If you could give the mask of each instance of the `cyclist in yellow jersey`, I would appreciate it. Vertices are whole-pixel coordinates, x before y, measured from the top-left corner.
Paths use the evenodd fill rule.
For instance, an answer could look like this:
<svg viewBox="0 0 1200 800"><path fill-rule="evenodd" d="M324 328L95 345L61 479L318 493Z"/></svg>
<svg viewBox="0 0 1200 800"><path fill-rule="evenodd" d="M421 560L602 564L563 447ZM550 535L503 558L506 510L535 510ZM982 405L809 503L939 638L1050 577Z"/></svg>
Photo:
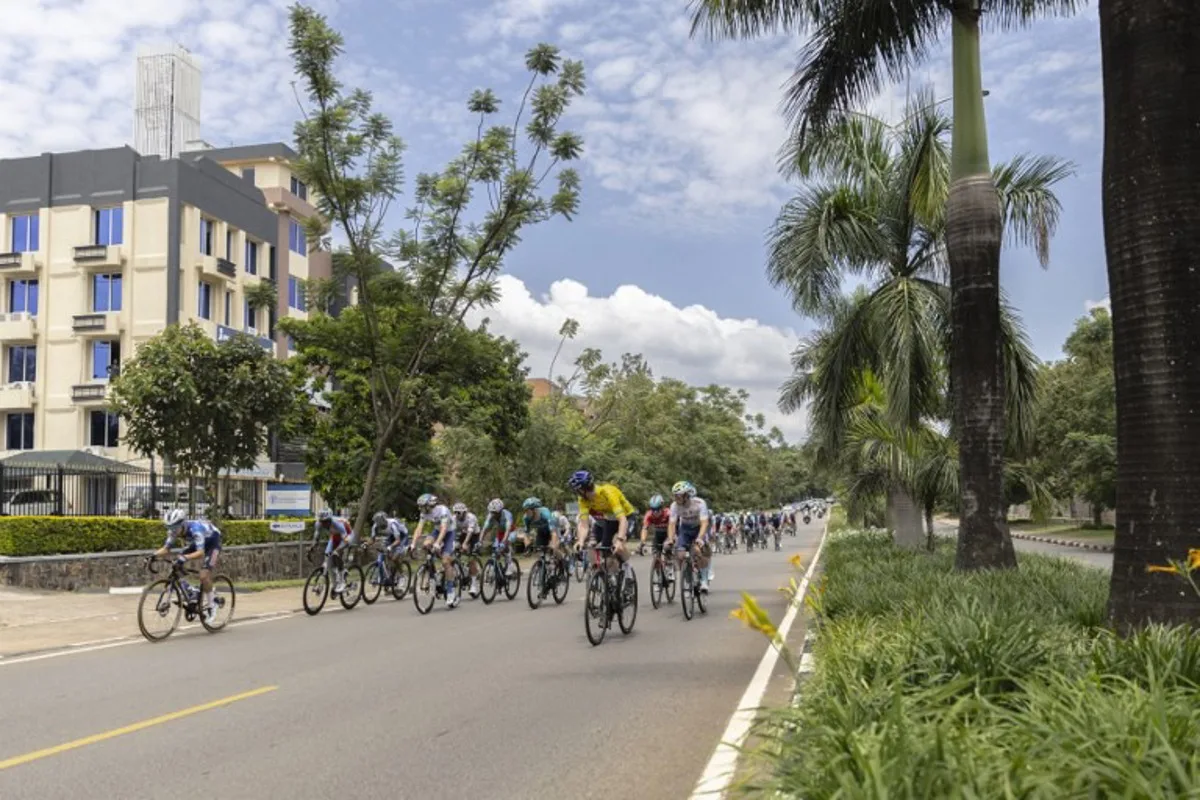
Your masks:
<svg viewBox="0 0 1200 800"><path fill-rule="evenodd" d="M590 538L594 538L598 547L611 548L612 554L622 563L627 575L629 571L628 558L625 543L628 531L628 520L635 510L618 487L610 483L597 484L589 471L581 470L574 473L568 481L568 486L579 496L578 538L582 545Z"/></svg>

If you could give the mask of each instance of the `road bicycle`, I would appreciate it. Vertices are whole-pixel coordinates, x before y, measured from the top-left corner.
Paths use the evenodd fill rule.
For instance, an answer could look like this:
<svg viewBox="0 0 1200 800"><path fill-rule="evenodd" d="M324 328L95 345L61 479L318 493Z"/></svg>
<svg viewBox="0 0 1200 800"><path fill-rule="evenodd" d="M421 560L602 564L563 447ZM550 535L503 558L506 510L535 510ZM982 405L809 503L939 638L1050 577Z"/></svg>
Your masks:
<svg viewBox="0 0 1200 800"><path fill-rule="evenodd" d="M585 548L570 544L565 547L565 556L568 566L568 571L573 574L577 582L583 582L587 573L587 557Z"/></svg>
<svg viewBox="0 0 1200 800"><path fill-rule="evenodd" d="M512 555L511 548L498 547L494 542L488 560L484 563L480 588L480 596L485 604L491 604L501 590L508 600L514 599L519 590L521 579L521 567L516 558Z"/></svg>
<svg viewBox="0 0 1200 800"><path fill-rule="evenodd" d="M440 550L436 553L433 547L426 547L424 560L416 570L413 595L415 607L422 616L430 612L437 598L444 598L448 597L446 571ZM460 589L466 576L457 560L452 560L450 568L454 570L456 581Z"/></svg>
<svg viewBox="0 0 1200 800"><path fill-rule="evenodd" d="M650 586L652 606L657 609L661 606L664 596L668 604L673 603L676 590L676 577L675 566L671 559L664 557L662 545L652 545L653 556L650 571Z"/></svg>
<svg viewBox="0 0 1200 800"><path fill-rule="evenodd" d="M624 570L611 554L611 548L595 547L593 551L593 563L589 570L585 607L585 632L590 643L594 646L601 644L615 617L623 634L629 634L633 629L637 613L638 590L636 577L631 566L629 577L624 576Z"/></svg>
<svg viewBox="0 0 1200 800"><path fill-rule="evenodd" d="M773 528L774 548L776 552L781 551L781 544L782 532L780 528Z"/></svg>
<svg viewBox="0 0 1200 800"><path fill-rule="evenodd" d="M689 549L686 556L680 560L680 599L685 621L692 619L695 614L695 610L698 606L701 613L706 613L707 607L706 594L700 590L699 577L701 570L698 564L698 555Z"/></svg>
<svg viewBox="0 0 1200 800"><path fill-rule="evenodd" d="M340 553L330 553L325 555L321 563L307 577L303 592L303 607L308 615L314 616L322 610L331 592L335 578L340 573L344 586L341 592L334 591L344 609L352 610L363 596L364 577L362 569L355 563L349 563L351 553L355 553L358 546L353 544L346 547L344 556ZM313 560L316 550L315 544L308 551L309 561Z"/></svg>
<svg viewBox="0 0 1200 800"><path fill-rule="evenodd" d="M548 595L552 595L556 605L561 605L566 598L570 582L570 575L563 561L551 553L550 547L537 547L538 555L531 567L527 584L527 600L530 608L536 610Z"/></svg>
<svg viewBox="0 0 1200 800"><path fill-rule="evenodd" d="M471 548L468 550L460 546L456 546L455 563L462 580L469 583L471 574L471 567L474 567L474 575L480 579L482 575L482 563L478 555L482 546L477 537ZM466 591L470 587L464 582L463 587L466 597L470 599L475 599Z"/></svg>
<svg viewBox="0 0 1200 800"><path fill-rule="evenodd" d="M143 589L138 608L138 623L140 631L149 641L156 642L165 639L177 628L181 614L190 622L198 618L202 626L212 634L224 628L232 618L236 599L236 595L232 582L226 575L219 574L212 577L212 605L214 610L211 616L200 607L201 593L199 586L190 583L186 577L197 573L185 571L180 564L174 563L167 577L155 580ZM146 560L147 571L157 573L159 560L152 557ZM152 632L151 627L156 622L165 624L164 630Z"/></svg>
<svg viewBox="0 0 1200 800"><path fill-rule="evenodd" d="M367 567L362 586L362 601L369 605L376 601L384 589L388 589L396 601L403 600L411 587L412 575L412 567L410 561L397 554L390 553L385 540L371 539L370 546L377 550L375 560Z"/></svg>

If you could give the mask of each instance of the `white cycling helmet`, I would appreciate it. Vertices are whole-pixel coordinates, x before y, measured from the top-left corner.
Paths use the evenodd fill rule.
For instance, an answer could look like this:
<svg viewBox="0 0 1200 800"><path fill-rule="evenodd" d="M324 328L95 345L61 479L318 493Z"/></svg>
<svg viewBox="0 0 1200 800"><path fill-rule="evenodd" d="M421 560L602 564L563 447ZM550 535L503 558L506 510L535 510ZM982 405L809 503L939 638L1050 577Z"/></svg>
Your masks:
<svg viewBox="0 0 1200 800"><path fill-rule="evenodd" d="M186 518L185 512L178 508L168 509L164 516L164 523L167 528L175 528L181 526L184 522Z"/></svg>
<svg viewBox="0 0 1200 800"><path fill-rule="evenodd" d="M465 503L461 502L456 502L453 506L452 510L454 514L459 515L463 515L467 513L468 509Z"/></svg>
<svg viewBox="0 0 1200 800"><path fill-rule="evenodd" d="M504 502L499 498L495 498L490 501L487 508L489 513L498 513L504 510Z"/></svg>

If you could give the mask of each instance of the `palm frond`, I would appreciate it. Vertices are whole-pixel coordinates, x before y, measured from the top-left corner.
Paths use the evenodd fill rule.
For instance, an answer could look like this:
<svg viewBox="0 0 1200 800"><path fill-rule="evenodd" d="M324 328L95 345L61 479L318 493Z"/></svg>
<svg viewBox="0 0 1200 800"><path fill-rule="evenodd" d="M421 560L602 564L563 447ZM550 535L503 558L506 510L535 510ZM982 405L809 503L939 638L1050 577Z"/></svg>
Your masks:
<svg viewBox="0 0 1200 800"><path fill-rule="evenodd" d="M703 31L709 38L752 38L778 32L799 32L808 23L819 15L821 3L816 0L694 0L688 5L691 16L691 36Z"/></svg>
<svg viewBox="0 0 1200 800"><path fill-rule="evenodd" d="M1071 16L1086 5L1086 0L982 0L983 23L987 29L1005 31L1025 27L1032 21L1042 18Z"/></svg>
<svg viewBox="0 0 1200 800"><path fill-rule="evenodd" d="M1013 306L1002 295L1000 314L1000 343L1004 374L1007 416L1006 423L1006 443L1008 451L1020 457L1032 446L1035 433L1036 400L1039 387L1039 368L1041 363L1034 352L1019 315Z"/></svg>
<svg viewBox="0 0 1200 800"><path fill-rule="evenodd" d="M895 181L903 190L902 194L909 217L920 223L935 229L943 222L950 183L950 150L948 136L951 129L951 119L935 101L932 89L927 87L917 92L908 104L902 124L898 126L899 156L896 160Z"/></svg>
<svg viewBox="0 0 1200 800"><path fill-rule="evenodd" d="M828 313L834 298L840 294L841 278L846 273L859 273L880 261L883 248L871 201L849 186L806 188L783 207L768 235L768 277L773 285L786 288L798 312L814 316Z"/></svg>
<svg viewBox="0 0 1200 800"><path fill-rule="evenodd" d="M801 51L798 67L785 88L784 110L802 142L809 130L822 131L835 116L844 113L882 88L885 79L900 80L915 63L923 59L936 40L941 26L948 18L948 6L935 0L827 0L820 7L808 40Z"/></svg>
<svg viewBox="0 0 1200 800"><path fill-rule="evenodd" d="M1053 190L1055 184L1075 174L1076 167L1072 162L1049 156L1033 156L1022 154L1007 162L993 167L993 176L1001 201L1006 236L1014 243L1034 248L1043 267L1048 267L1050 242L1057 228L1063 207Z"/></svg>
<svg viewBox="0 0 1200 800"><path fill-rule="evenodd" d="M785 178L824 179L854 186L866 195L879 190L887 175L892 158L891 129L884 120L865 114L853 112L845 115L830 124L827 129L804 138L789 136L781 150L779 169Z"/></svg>
<svg viewBox="0 0 1200 800"><path fill-rule="evenodd" d="M926 282L898 276L879 287L866 301L881 369L881 376L888 403L888 416L896 425L916 427L922 418L930 416L939 405L941 364L943 357L939 332L941 301L937 292Z"/></svg>

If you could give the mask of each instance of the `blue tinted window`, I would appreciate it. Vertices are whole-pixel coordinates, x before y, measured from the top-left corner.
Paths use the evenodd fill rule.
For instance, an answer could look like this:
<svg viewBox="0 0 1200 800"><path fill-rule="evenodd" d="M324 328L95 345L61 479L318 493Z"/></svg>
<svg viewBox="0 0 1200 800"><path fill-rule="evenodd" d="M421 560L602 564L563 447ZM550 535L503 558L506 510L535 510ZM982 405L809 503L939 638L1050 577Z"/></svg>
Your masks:
<svg viewBox="0 0 1200 800"><path fill-rule="evenodd" d="M93 311L100 312L120 311L122 307L122 274L98 274L93 276Z"/></svg>
<svg viewBox="0 0 1200 800"><path fill-rule="evenodd" d="M9 312L25 312L35 316L38 312L38 280L10 280L9 289Z"/></svg>
<svg viewBox="0 0 1200 800"><path fill-rule="evenodd" d="M39 250L39 218L38 214L16 216L11 218L12 252L27 252Z"/></svg>
<svg viewBox="0 0 1200 800"><path fill-rule="evenodd" d="M90 445L101 447L117 447L119 443L119 418L117 413L100 410L95 410L90 413Z"/></svg>
<svg viewBox="0 0 1200 800"><path fill-rule="evenodd" d="M199 240L199 248L201 253L205 255L213 255L214 223L206 218L201 217L200 223Z"/></svg>
<svg viewBox="0 0 1200 800"><path fill-rule="evenodd" d="M36 346L30 345L17 345L9 348L8 375L8 383L25 381L32 382L36 381Z"/></svg>
<svg viewBox="0 0 1200 800"><path fill-rule="evenodd" d="M93 363L92 378L97 379L106 379L117 374L120 360L120 341L95 341L93 345Z"/></svg>
<svg viewBox="0 0 1200 800"><path fill-rule="evenodd" d="M209 284L201 281L198 286L198 316L204 319L211 319L211 288Z"/></svg>
<svg viewBox="0 0 1200 800"><path fill-rule="evenodd" d="M253 275L257 274L258 268L258 244L247 239L245 247L245 257L244 264L246 273Z"/></svg>
<svg viewBox="0 0 1200 800"><path fill-rule="evenodd" d="M294 220L289 220L289 249L303 256L307 256L307 240L306 233L301 225Z"/></svg>
<svg viewBox="0 0 1200 800"><path fill-rule="evenodd" d="M123 207L117 207L98 209L94 211L95 233L95 245L118 245L123 243Z"/></svg>
<svg viewBox="0 0 1200 800"><path fill-rule="evenodd" d="M32 412L12 413L7 415L7 450L32 450L34 445L34 416Z"/></svg>

